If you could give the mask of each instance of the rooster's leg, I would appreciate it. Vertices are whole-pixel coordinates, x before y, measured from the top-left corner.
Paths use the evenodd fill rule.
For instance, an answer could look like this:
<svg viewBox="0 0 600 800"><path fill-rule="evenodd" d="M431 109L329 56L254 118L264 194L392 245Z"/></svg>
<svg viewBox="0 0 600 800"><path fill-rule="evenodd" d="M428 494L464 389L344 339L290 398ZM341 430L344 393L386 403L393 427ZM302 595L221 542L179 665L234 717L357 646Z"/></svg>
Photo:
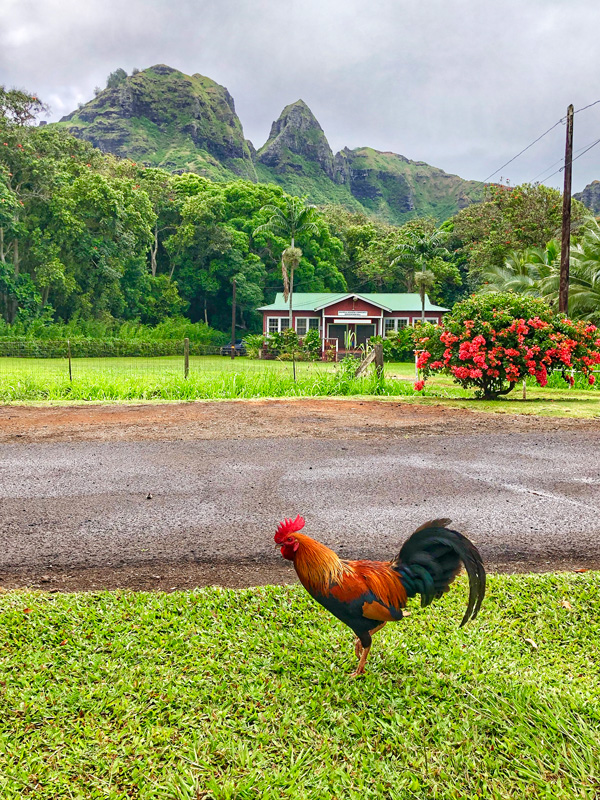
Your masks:
<svg viewBox="0 0 600 800"><path fill-rule="evenodd" d="M359 638L357 636L355 643L355 653L360 660L354 673L351 674L351 677L356 677L364 673L365 664L370 650L371 645L363 647L363 646ZM377 626L369 631L369 640L373 634L383 628L386 623L382 622Z"/></svg>

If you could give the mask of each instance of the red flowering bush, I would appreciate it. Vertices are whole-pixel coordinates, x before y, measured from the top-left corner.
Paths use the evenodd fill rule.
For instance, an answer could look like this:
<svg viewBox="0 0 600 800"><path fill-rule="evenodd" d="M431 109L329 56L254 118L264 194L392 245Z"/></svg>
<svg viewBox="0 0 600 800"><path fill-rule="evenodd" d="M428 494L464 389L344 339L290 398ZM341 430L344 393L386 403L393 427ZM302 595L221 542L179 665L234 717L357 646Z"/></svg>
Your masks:
<svg viewBox="0 0 600 800"><path fill-rule="evenodd" d="M573 369L584 374L588 378L590 385L594 383L593 369L600 364L600 332L595 326L583 321L574 322L562 316L556 316L544 301L511 293L493 293L474 296L456 305L440 326L429 324L420 327L415 331L416 348L420 351L417 363L425 378L434 371L453 375L456 381L465 388L474 387L478 396L488 399L493 399L509 393L519 381L528 376L534 376L540 386L546 386L550 370L559 369L565 381L572 386L574 381L569 373Z"/></svg>

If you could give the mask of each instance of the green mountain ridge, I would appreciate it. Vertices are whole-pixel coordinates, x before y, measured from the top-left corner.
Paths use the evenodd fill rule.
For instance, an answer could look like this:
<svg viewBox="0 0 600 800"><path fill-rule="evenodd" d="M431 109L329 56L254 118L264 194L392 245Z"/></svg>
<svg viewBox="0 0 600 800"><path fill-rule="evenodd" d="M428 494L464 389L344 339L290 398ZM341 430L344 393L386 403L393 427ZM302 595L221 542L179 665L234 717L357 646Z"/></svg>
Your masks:
<svg viewBox="0 0 600 800"><path fill-rule="evenodd" d="M415 216L430 216L442 221L471 203L482 199L484 187L478 182L468 181L422 162L412 161L399 154L378 151L368 147L343 150L334 155L322 128L304 101L300 100L285 107L278 119L273 122L268 140L258 150L246 139L231 96L226 88L199 74L190 76L165 65L156 65L125 78L117 86L103 90L92 100L56 124L78 137L89 141L104 152L175 172L192 171L217 181L228 181L239 177L279 185L289 193L308 196L310 201L319 205L336 204L394 223L402 223Z"/></svg>
<svg viewBox="0 0 600 800"><path fill-rule="evenodd" d="M573 197L581 202L596 216L600 216L600 180L593 180L590 184L586 185L582 191L573 195Z"/></svg>

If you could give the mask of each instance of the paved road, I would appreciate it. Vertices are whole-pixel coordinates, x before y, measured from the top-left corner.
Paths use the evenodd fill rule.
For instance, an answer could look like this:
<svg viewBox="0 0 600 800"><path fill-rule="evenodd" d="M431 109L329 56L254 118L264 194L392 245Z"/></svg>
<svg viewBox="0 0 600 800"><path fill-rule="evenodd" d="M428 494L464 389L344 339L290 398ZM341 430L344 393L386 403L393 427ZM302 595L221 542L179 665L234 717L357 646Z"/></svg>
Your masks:
<svg viewBox="0 0 600 800"><path fill-rule="evenodd" d="M477 542L488 565L504 568L600 567L600 429L409 436L368 440L264 438L245 440L29 443L0 445L0 570L7 576L23 569L38 573L52 569L113 568L160 563L251 560L274 564L273 532L280 517L301 512L307 519L306 531L348 557L390 557L406 535L427 519L445 515Z"/></svg>

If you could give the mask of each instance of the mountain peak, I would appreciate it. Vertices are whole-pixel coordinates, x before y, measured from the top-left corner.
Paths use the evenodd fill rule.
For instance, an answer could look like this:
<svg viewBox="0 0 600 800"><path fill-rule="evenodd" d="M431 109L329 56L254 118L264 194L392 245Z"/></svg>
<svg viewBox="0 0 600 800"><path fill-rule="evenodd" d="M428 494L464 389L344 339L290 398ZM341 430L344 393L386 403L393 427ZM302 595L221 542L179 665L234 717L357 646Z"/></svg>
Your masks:
<svg viewBox="0 0 600 800"><path fill-rule="evenodd" d="M307 104L301 98L285 107L277 120L273 122L268 140L258 152L258 161L280 173L299 172L303 166L302 161L307 161L317 165L332 179L334 175L334 161L333 154L322 128Z"/></svg>
<svg viewBox="0 0 600 800"><path fill-rule="evenodd" d="M595 215L600 215L600 181L595 180L588 184L581 192L573 194L573 197L583 203Z"/></svg>
<svg viewBox="0 0 600 800"><path fill-rule="evenodd" d="M195 171L208 177L219 179L241 176L257 180L249 148L244 138L241 124L236 114L233 99L227 89L209 78L200 74L188 75L165 64L157 64L129 76L124 75L117 85L110 85L85 105L59 121L71 133L89 141L104 151L175 171Z"/></svg>

